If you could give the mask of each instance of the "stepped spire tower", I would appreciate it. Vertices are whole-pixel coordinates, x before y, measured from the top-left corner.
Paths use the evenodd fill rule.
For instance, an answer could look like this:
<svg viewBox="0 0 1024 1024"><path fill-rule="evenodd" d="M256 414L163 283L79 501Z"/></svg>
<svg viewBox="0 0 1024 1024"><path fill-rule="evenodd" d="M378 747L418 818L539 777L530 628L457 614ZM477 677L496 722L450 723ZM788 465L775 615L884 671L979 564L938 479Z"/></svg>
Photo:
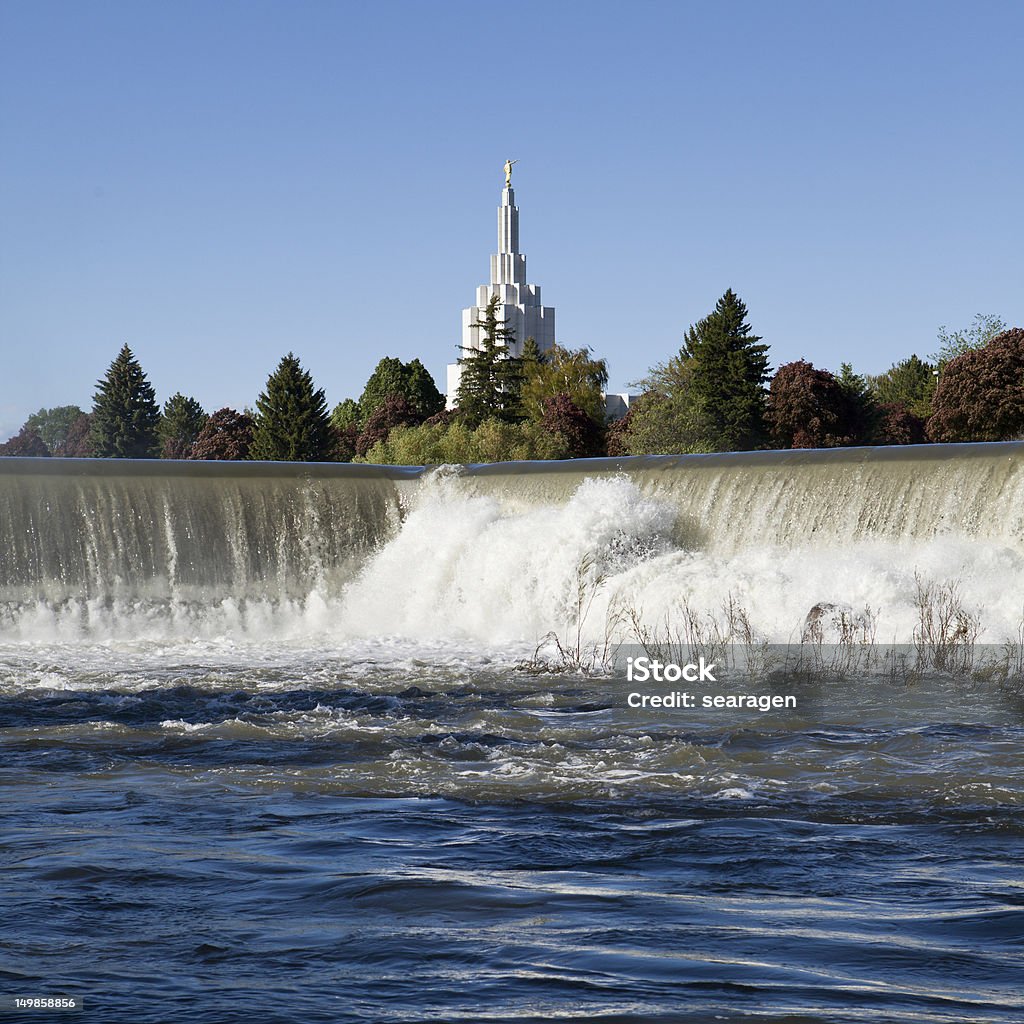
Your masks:
<svg viewBox="0 0 1024 1024"><path fill-rule="evenodd" d="M510 355L520 355L525 341L532 336L541 352L552 348L555 342L554 327L555 309L541 305L541 290L539 285L528 284L526 277L526 257L519 250L519 213L511 183L512 167L517 161L507 160L504 166L505 182L498 211L498 251L490 257L490 283L478 286L475 304L462 311L462 348L480 349L480 329L472 325L481 320L487 304L493 296L498 296L497 317L505 320L515 339L510 348ZM447 379L448 405L453 407L461 373L461 367L456 363L448 365Z"/></svg>

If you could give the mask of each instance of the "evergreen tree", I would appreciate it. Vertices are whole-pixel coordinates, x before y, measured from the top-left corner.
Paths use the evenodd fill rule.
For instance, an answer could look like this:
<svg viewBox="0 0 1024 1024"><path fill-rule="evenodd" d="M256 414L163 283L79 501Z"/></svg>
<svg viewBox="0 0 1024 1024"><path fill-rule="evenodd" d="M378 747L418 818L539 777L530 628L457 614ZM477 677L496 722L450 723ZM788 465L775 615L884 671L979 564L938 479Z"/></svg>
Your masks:
<svg viewBox="0 0 1024 1024"><path fill-rule="evenodd" d="M249 452L250 458L257 460L290 461L324 461L329 459L334 439L331 429L323 389L315 389L311 376L292 353L288 353L268 379L265 391L258 397L252 444Z"/></svg>
<svg viewBox="0 0 1024 1024"><path fill-rule="evenodd" d="M711 425L718 446L723 450L752 449L763 443L765 436L764 414L766 395L764 386L768 376L768 346L760 344L761 338L751 333L745 305L730 288L718 301L713 312L687 331L681 356L693 360L693 391Z"/></svg>
<svg viewBox="0 0 1024 1024"><path fill-rule="evenodd" d="M532 336L527 338L523 345L521 357L524 373L528 375L531 369L540 364L546 361L545 354L540 351L535 339Z"/></svg>
<svg viewBox="0 0 1024 1024"><path fill-rule="evenodd" d="M932 402L935 390L937 366L914 355L893 365L884 374L870 378L869 384L875 400L879 405L899 405L921 419L926 419L932 414Z"/></svg>
<svg viewBox="0 0 1024 1024"><path fill-rule="evenodd" d="M482 320L475 322L472 326L480 328L482 334L480 348L462 347L464 354L458 361L462 370L456 401L460 417L475 427L491 417L506 422L516 422L522 418L520 397L523 382L522 359L510 356L511 346L514 342L514 331L507 326L507 320L497 318L498 296L493 296L488 303Z"/></svg>
<svg viewBox="0 0 1024 1024"><path fill-rule="evenodd" d="M844 397L848 412L848 429L852 444L869 444L876 431L881 414L876 404L866 377L855 373L850 363L842 362L836 380Z"/></svg>
<svg viewBox="0 0 1024 1024"><path fill-rule="evenodd" d="M185 459L189 457L191 448L205 425L208 417L199 402L192 398L176 393L165 403L158 431L161 444L161 457L167 459Z"/></svg>
<svg viewBox="0 0 1024 1024"><path fill-rule="evenodd" d="M151 458L156 456L158 449L158 429L160 414L153 389L127 344L122 348L103 379L98 381L92 410L91 437L93 454L98 457L131 458Z"/></svg>

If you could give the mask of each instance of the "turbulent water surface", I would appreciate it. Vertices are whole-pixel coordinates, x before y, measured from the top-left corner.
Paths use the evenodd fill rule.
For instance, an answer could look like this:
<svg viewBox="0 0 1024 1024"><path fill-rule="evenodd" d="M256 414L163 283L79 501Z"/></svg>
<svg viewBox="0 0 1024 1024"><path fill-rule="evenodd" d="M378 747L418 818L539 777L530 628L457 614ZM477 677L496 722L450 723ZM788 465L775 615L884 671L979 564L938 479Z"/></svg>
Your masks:
<svg viewBox="0 0 1024 1024"><path fill-rule="evenodd" d="M935 450L916 462L886 455L595 464L592 471L410 474L186 469L31 468L0 472L0 746L1 996L70 994L85 999L82 1021L171 1021L1019 1021L1024 1018L1024 700L1017 678L1024 578L1017 445ZM606 650L642 638L666 651L742 652L747 669L689 691L794 695L796 709L696 710L629 707L629 692L667 693L678 686L628 683L600 663ZM812 672L773 659L764 643L804 641ZM947 662L910 665L925 628L946 641ZM912 645L900 663L865 655L885 641ZM592 671L546 672L574 660Z"/></svg>

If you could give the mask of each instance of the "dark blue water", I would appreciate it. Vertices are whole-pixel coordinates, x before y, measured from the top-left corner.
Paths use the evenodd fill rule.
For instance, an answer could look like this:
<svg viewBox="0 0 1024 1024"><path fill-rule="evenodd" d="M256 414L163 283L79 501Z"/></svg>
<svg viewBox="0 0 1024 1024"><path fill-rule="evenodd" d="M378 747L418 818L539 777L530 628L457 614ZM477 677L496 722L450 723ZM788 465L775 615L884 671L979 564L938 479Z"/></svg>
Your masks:
<svg viewBox="0 0 1024 1024"><path fill-rule="evenodd" d="M528 676L501 666L452 662L388 668L324 657L273 665L203 660L181 650L143 658L99 649L88 658L23 650L6 655L0 701L0 886L0 994L71 994L84 998L86 1010L59 1019L106 1022L233 1021L1015 1021L1024 1020L1024 721L1019 697L1002 689L932 680L910 688L861 681L799 687L800 712L715 717L630 711L607 681ZM9 1013L5 1021L53 1019Z"/></svg>

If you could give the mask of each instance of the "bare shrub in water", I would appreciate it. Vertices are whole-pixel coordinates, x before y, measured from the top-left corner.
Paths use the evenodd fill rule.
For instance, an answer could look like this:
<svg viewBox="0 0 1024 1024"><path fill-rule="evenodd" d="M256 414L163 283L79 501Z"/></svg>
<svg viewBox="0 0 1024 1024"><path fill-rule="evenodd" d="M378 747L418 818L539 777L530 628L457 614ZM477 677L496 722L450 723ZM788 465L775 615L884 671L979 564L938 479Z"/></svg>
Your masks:
<svg viewBox="0 0 1024 1024"><path fill-rule="evenodd" d="M681 664L701 659L743 671L752 678L761 676L773 667L768 641L755 633L748 611L730 590L722 606L720 615L710 612L701 612L692 605L688 597L679 598L657 629L644 623L642 611L632 605L626 609L625 618L629 625L631 642L638 644L649 659Z"/></svg>
<svg viewBox="0 0 1024 1024"><path fill-rule="evenodd" d="M954 673L969 673L974 665L975 645L981 632L980 615L967 609L962 603L959 580L948 581L941 584L915 573L916 594L915 598L918 614L918 623L914 630L913 638L921 667Z"/></svg>
<svg viewBox="0 0 1024 1024"><path fill-rule="evenodd" d="M516 666L521 670L531 672L572 672L590 674L596 672L608 672L612 668L618 635L625 617L625 611L619 602L612 600L606 614L602 639L595 641L584 640L586 625L592 612L594 601L609 579L607 571L598 568L596 555L588 553L578 563L575 572L575 587L570 603L568 621L561 633L553 629L544 635L538 643L532 658ZM541 653L554 647L555 655Z"/></svg>

